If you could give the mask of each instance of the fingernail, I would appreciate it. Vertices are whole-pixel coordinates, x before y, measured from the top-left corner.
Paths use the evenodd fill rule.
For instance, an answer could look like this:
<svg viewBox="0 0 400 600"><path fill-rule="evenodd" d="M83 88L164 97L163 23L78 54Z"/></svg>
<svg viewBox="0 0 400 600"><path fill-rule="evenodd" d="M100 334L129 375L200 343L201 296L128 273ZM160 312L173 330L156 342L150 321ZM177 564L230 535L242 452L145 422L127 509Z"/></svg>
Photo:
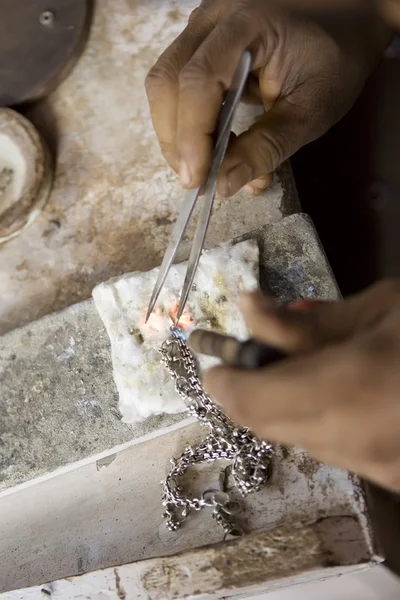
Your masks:
<svg viewBox="0 0 400 600"><path fill-rule="evenodd" d="M226 196L231 196L238 192L242 188L251 180L252 174L252 170L250 166L244 163L240 163L240 164L228 171L224 179L221 183L221 195Z"/></svg>
<svg viewBox="0 0 400 600"><path fill-rule="evenodd" d="M266 188L270 186L273 180L273 174L270 174L263 176L253 180L244 187L243 190L251 195L256 196L262 193Z"/></svg>
<svg viewBox="0 0 400 600"><path fill-rule="evenodd" d="M253 196L257 195L257 193L256 191L251 184L248 184L243 187L242 191L247 194Z"/></svg>
<svg viewBox="0 0 400 600"><path fill-rule="evenodd" d="M183 187L186 187L190 186L191 180L191 175L189 167L185 160L182 159L180 162L180 180Z"/></svg>

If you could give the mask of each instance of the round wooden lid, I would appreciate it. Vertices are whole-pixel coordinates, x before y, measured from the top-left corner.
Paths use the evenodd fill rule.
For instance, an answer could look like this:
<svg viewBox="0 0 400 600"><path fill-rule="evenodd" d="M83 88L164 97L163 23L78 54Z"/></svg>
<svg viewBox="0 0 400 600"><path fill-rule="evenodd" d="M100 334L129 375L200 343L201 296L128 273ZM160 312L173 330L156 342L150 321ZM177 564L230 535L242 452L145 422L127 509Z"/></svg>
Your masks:
<svg viewBox="0 0 400 600"><path fill-rule="evenodd" d="M0 106L12 106L34 101L46 95L60 83L74 65L83 50L88 34L92 11L92 0L1 0L0 7L1 32L0 39Z"/></svg>
<svg viewBox="0 0 400 600"><path fill-rule="evenodd" d="M20 114L8 108L0 108L0 245L11 239L25 227L33 221L45 204L51 191L53 171L50 156L44 142L33 125Z"/></svg>

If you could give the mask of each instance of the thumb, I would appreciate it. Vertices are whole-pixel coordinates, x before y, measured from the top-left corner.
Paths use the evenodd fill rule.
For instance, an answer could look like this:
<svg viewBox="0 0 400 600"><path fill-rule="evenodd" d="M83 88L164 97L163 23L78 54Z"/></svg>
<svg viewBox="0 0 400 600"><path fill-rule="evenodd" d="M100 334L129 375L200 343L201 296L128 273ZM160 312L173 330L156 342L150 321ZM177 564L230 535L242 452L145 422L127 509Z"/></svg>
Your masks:
<svg viewBox="0 0 400 600"><path fill-rule="evenodd" d="M278 100L270 110L262 115L250 128L235 139L230 146L220 171L218 183L218 191L221 196L228 197L233 195L246 185L258 179L265 179L272 181L271 174L287 159L301 147L316 138L322 131L314 132L304 109L295 105L283 98Z"/></svg>

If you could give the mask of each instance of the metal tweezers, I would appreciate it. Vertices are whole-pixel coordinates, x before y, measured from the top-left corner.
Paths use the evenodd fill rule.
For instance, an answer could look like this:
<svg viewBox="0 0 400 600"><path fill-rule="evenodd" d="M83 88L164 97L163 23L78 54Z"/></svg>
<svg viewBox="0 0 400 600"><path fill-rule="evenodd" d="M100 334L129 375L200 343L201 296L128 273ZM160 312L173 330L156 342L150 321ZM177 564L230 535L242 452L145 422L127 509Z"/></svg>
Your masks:
<svg viewBox="0 0 400 600"><path fill-rule="evenodd" d="M210 170L204 186L204 195L199 198L201 186L189 191L185 198L182 210L174 227L168 247L164 256L150 301L146 317L146 323L154 308L172 264L195 207L198 200L202 203L192 245L185 278L181 294L175 325L178 323L182 314L194 279L206 237L215 196L218 174L226 153L232 125L236 110L239 104L251 66L251 54L246 51L242 55L238 66L233 78L231 87L227 94L220 113L216 140Z"/></svg>

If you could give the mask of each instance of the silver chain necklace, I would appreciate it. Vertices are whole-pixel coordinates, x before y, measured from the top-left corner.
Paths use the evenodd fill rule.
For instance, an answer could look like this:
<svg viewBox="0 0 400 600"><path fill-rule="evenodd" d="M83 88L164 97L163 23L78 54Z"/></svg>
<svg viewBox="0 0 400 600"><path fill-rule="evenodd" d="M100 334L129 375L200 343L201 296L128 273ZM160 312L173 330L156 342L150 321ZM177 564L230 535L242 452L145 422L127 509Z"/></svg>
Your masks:
<svg viewBox="0 0 400 600"><path fill-rule="evenodd" d="M248 428L236 426L222 411L205 392L199 379L196 361L187 344L181 329L177 327L171 327L171 335L161 346L162 361L175 383L176 390L185 403L191 415L196 416L200 423L209 427L209 434L199 445L187 447L178 459L171 458L172 467L163 484L162 502L165 508L163 515L170 530L177 530L192 510L198 511L205 507L213 507L213 516L226 535L242 535L243 531L234 521L235 516L242 510L240 504L232 499L228 492L227 482L231 475L235 486L243 497L250 493L257 491L266 484L270 476L273 453L273 447L268 443L254 436ZM200 498L192 498L185 494L179 480L191 466L205 462L212 462L223 459L232 461L231 465L221 474L220 483L221 489L210 489L205 491Z"/></svg>

